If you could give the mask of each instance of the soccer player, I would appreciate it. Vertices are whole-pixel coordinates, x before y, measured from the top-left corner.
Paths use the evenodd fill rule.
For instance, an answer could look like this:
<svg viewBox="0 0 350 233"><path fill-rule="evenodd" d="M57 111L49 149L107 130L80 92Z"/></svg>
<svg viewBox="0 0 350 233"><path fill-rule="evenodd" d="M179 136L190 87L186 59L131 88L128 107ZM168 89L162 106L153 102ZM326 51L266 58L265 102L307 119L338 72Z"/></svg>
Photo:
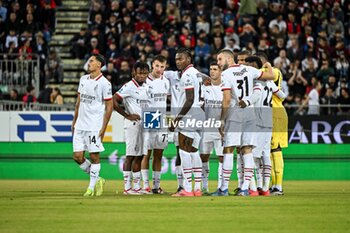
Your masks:
<svg viewBox="0 0 350 233"><path fill-rule="evenodd" d="M77 99L74 116L72 124L73 140L73 158L79 165L81 169L90 175L90 182L84 196L101 196L103 192L103 187L105 180L99 176L100 170L101 168L99 155L104 149L102 142L113 108L111 84L101 73L101 69L105 64L105 60L103 56L99 54L95 54L90 57L88 63L88 70L89 74L81 77L79 83ZM84 156L84 151L89 151L91 162L86 158Z"/></svg>
<svg viewBox="0 0 350 233"><path fill-rule="evenodd" d="M168 145L168 134L167 129L149 129L148 134L148 153L143 157L141 165L141 171L142 177L144 184L142 191L145 194L162 194L163 192L160 186L161 166L163 151ZM152 72L148 76L146 82L149 86L150 91L149 91L151 99L150 110L158 112L164 117L166 116L166 112L167 96L170 91L170 85L169 80L163 77L163 73L166 67L167 60L164 56L158 55L153 59L152 64ZM152 166L153 172L153 187L151 191L149 184L149 160L153 150L153 162Z"/></svg>
<svg viewBox="0 0 350 233"><path fill-rule="evenodd" d="M170 84L171 106L171 115L175 117L178 113L179 111L178 104L179 106L180 86L180 82L181 72L175 71L164 71L163 76L169 80ZM174 132L174 143L176 147L176 151L177 151L175 163L176 169L175 171L178 183L178 187L176 193L180 192L183 188L183 175L181 165L181 159L179 153L179 151L178 132Z"/></svg>
<svg viewBox="0 0 350 233"><path fill-rule="evenodd" d="M243 184L243 177L244 173L243 169L244 169L243 159L241 153L239 145L236 149L237 155L237 160L236 158L237 163L236 163L238 187L234 190L234 193L236 196L241 189L241 185ZM246 65L246 58L250 56L251 54L251 52L247 50L243 50L243 51L238 52L237 57L237 63L241 65ZM252 180L254 178L253 176Z"/></svg>
<svg viewBox="0 0 350 233"><path fill-rule="evenodd" d="M282 183L283 179L284 161L283 162L282 148L288 148L288 116L280 98L274 96L272 97L273 117L273 124L271 146L271 160L272 164L271 177L271 195L283 195ZM281 71L277 68L273 68L274 74L274 80L273 80L277 87L281 90L281 85L283 77ZM262 53L255 54L260 58L263 63L268 61L266 54Z"/></svg>
<svg viewBox="0 0 350 233"><path fill-rule="evenodd" d="M201 154L202 166L202 195L209 195L208 183L209 171L209 158L214 148L219 161L218 172L218 190L221 186L222 176L223 150L222 139L218 129L211 128L204 130L202 137L200 149ZM210 65L210 83L207 85L203 85L201 94L204 101L204 108L206 120L212 119L213 120L220 120L221 112L222 99L223 97L221 87L221 71L219 67L215 62Z"/></svg>
<svg viewBox="0 0 350 233"><path fill-rule="evenodd" d="M261 81L257 81L254 86L253 94L249 100L242 100L240 103L240 107L244 107L255 104L254 105L256 117L257 133L257 146L253 150L254 161L258 179L258 188L256 188L255 179L251 184L250 191L250 195L261 195L266 196L270 195L269 188L271 171L270 147L272 132L272 96L275 95L282 100L287 96L275 85L275 83L271 80L265 82ZM259 57L255 56L251 56L246 59L247 65L260 69L262 68L262 63Z"/></svg>
<svg viewBox="0 0 350 233"><path fill-rule="evenodd" d="M192 66L192 58L190 50L181 47L177 52L175 58L176 66L181 72L181 76L179 86L180 91L178 108L182 108L170 126L170 131L178 130L179 152L181 159L181 163L184 179L184 189L173 195L176 196L200 196L202 195L200 186L201 182L202 164L198 150L201 137L201 129L195 126L190 125L190 122L197 122L204 121L205 116L203 111L200 107L200 84L197 74L200 72ZM193 171L195 184L193 193L192 190L192 173Z"/></svg>
<svg viewBox="0 0 350 233"><path fill-rule="evenodd" d="M249 99L253 92L253 81L261 78L264 79L273 79L273 71L270 63L263 64L268 70L267 72L263 72L252 67L238 64L235 64L232 51L224 49L219 52L217 58L217 63L222 71L222 83L223 97L221 119L222 124L221 125L220 131L224 138L223 178L221 187L216 192L211 195L216 196L228 196L228 186L233 166L233 151L236 146L241 146L241 153L243 154L244 168L244 180L241 189L237 195L244 196L248 196L249 194L248 189L250 181L253 175L254 162L252 152L252 147L256 145L254 134L255 130L255 116L253 107L239 108L238 104L240 100Z"/></svg>
<svg viewBox="0 0 350 233"><path fill-rule="evenodd" d="M123 194L128 195L142 195L140 184L141 176L141 166L142 156L147 153L147 144L145 141L142 120L142 110L149 108L150 98L148 93L149 89L147 84L145 82L149 72L149 67L146 63L140 62L136 62L133 68L132 73L133 78L116 92L113 98L114 109L125 118L124 124L126 147L126 158L123 169L124 181L124 190ZM122 101L125 107L125 111L120 105ZM131 187L131 181L133 177L133 187Z"/></svg>

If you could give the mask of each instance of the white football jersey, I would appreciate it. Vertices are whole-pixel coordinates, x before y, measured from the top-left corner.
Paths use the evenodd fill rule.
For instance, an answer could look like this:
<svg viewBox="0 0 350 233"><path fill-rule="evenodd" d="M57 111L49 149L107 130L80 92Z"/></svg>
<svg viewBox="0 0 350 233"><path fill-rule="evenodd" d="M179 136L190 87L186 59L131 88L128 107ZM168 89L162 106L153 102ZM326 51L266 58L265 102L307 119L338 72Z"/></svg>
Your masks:
<svg viewBox="0 0 350 233"><path fill-rule="evenodd" d="M216 85L218 86L213 85L205 86L203 84L202 89L202 97L204 101L204 107L206 119L207 119L211 118L216 120L220 120L221 114L222 102L223 98L223 94L221 89L221 85Z"/></svg>
<svg viewBox="0 0 350 233"><path fill-rule="evenodd" d="M146 81L146 82L149 86L149 92L151 99L151 101L150 108L155 110L156 109L160 110L161 112L165 114L166 113L167 95L169 94L170 90L170 85L169 80L167 80L163 75L159 78L153 78L151 74L150 73Z"/></svg>
<svg viewBox="0 0 350 233"><path fill-rule="evenodd" d="M149 94L149 88L147 84L145 83L141 86L135 81L137 80L132 79L132 80L122 86L116 93L119 96L123 99L123 104L124 102L125 109L128 114L136 114L140 116L142 118L143 116L142 111L149 108L149 105L151 102Z"/></svg>
<svg viewBox="0 0 350 233"><path fill-rule="evenodd" d="M90 75L85 75L81 77L79 82L78 93L80 97L79 111L77 120L75 124L75 129L87 131L98 131L102 128L105 110L105 100L112 100L112 96L111 83L101 74L94 79L90 79Z"/></svg>
<svg viewBox="0 0 350 233"><path fill-rule="evenodd" d="M179 107L180 85L180 72L176 71L164 71L163 76L169 80L170 86L169 94L171 95L171 115L175 116L177 115L179 110L178 105Z"/></svg>
<svg viewBox="0 0 350 233"><path fill-rule="evenodd" d="M272 98L273 94L279 95L284 94L278 88L273 81L257 81L254 86L254 90L259 90L260 92L259 98L257 100L254 104L255 111L256 117L256 124L262 127L267 127L272 128Z"/></svg>
<svg viewBox="0 0 350 233"><path fill-rule="evenodd" d="M178 105L177 107L182 108L184 105L186 101L186 90L193 89L194 89L194 101L192 105L192 109L194 107L200 107L200 90L201 84L199 80L198 75L199 71L191 65L188 65L182 72L180 81L179 86L180 84L180 93Z"/></svg>
<svg viewBox="0 0 350 233"><path fill-rule="evenodd" d="M222 72L222 90L231 90L231 103L228 120L240 122L254 120L255 116L254 112L251 111L253 106L249 106L243 109L238 107L239 100L247 100L251 96L253 92L254 80L258 79L262 76L263 72L253 67L242 65L236 64L231 66Z"/></svg>

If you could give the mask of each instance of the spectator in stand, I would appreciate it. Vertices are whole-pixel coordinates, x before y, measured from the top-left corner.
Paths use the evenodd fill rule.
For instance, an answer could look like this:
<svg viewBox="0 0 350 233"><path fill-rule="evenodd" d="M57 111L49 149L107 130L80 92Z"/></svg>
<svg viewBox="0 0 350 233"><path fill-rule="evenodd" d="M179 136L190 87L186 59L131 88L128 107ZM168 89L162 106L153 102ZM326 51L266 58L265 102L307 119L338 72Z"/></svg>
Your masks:
<svg viewBox="0 0 350 233"><path fill-rule="evenodd" d="M46 28L51 29L49 30L53 32L55 31L56 17L56 9L57 7L56 0L40 0L41 8L41 15L44 26L44 28Z"/></svg>
<svg viewBox="0 0 350 233"><path fill-rule="evenodd" d="M19 94L17 90L18 89L12 89L10 92L10 100L13 101L20 101Z"/></svg>
<svg viewBox="0 0 350 233"><path fill-rule="evenodd" d="M6 21L6 33L8 33L12 30L16 31L15 32L15 34L19 34L20 32L20 22L17 17L17 16L13 11L9 16L9 20Z"/></svg>
<svg viewBox="0 0 350 233"><path fill-rule="evenodd" d="M5 44L5 48L9 48L10 41L11 42L13 42L14 43L16 48L18 47L18 36L16 35L16 31L12 29L8 32L10 33L7 35Z"/></svg>
<svg viewBox="0 0 350 233"><path fill-rule="evenodd" d="M27 31L31 33L32 34L34 34L39 31L39 27L38 23L34 21L34 19L33 14L29 13L26 15L26 19L21 25L21 32Z"/></svg>
<svg viewBox="0 0 350 233"><path fill-rule="evenodd" d="M71 49L70 51L73 57L73 58L84 59L84 57L87 51L86 52L87 42L87 32L86 28L81 28L78 34L74 35L74 36L69 42L70 47L71 45Z"/></svg>
<svg viewBox="0 0 350 233"><path fill-rule="evenodd" d="M338 84L335 76L334 75L330 75L328 78L327 82L324 83L324 88L322 90L321 94L324 95L324 94L328 88L332 89L333 92L335 92L338 86Z"/></svg>
<svg viewBox="0 0 350 233"><path fill-rule="evenodd" d="M290 75L291 73L291 77L288 80L288 84L290 91L294 93L295 94L300 94L298 95L304 96L305 92L306 92L306 88L308 84L307 80L302 76L302 72L301 71L298 67L298 61L297 61L293 63L292 62L289 72Z"/></svg>
<svg viewBox="0 0 350 233"><path fill-rule="evenodd" d="M22 100L23 102L28 104L33 103L34 103L38 100L36 100L35 92L35 88L32 86L28 86L26 90L27 90L26 94L23 96Z"/></svg>
<svg viewBox="0 0 350 233"><path fill-rule="evenodd" d="M127 32L125 31L130 32L134 31L134 26L135 24L133 19L132 19L130 14L126 13L123 16L123 18L121 24L122 33Z"/></svg>
<svg viewBox="0 0 350 233"><path fill-rule="evenodd" d="M120 5L121 7L119 0L112 0L111 5L111 7L107 9L107 14L109 17L110 19L110 16L114 15L116 17L117 23L121 22L122 17L121 10Z"/></svg>
<svg viewBox="0 0 350 233"><path fill-rule="evenodd" d="M269 25L269 29L272 30L272 28L276 25L277 25L280 31L284 33L287 31L287 25L283 18L283 16L284 15L280 14L276 18L271 21L270 21Z"/></svg>
<svg viewBox="0 0 350 233"><path fill-rule="evenodd" d="M315 77L316 79L316 70L314 64L315 63L311 60L309 60L308 63L307 67L302 73L303 78L308 82L308 85L311 85L311 81L312 77Z"/></svg>
<svg viewBox="0 0 350 233"><path fill-rule="evenodd" d="M281 70L282 74L286 74L288 69L290 65L290 61L287 57L286 51L283 49L281 49L279 53L279 56L274 59L273 63L275 67ZM300 63L298 60L298 64Z"/></svg>
<svg viewBox="0 0 350 233"><path fill-rule="evenodd" d="M149 23L149 21L151 17L152 13L148 8L146 5L145 1L141 0L140 2L139 0L138 6L136 10L136 14L135 17L137 21L141 21L141 18L144 17Z"/></svg>
<svg viewBox="0 0 350 233"><path fill-rule="evenodd" d="M116 81L116 85L115 89L118 90L126 83L131 80L131 72L129 63L126 61L122 61L120 67Z"/></svg>
<svg viewBox="0 0 350 233"><path fill-rule="evenodd" d="M32 56L33 50L31 46L31 42L28 38L28 40L26 40L24 44L20 47L19 52L19 59L22 60L31 60L32 58Z"/></svg>
<svg viewBox="0 0 350 233"><path fill-rule="evenodd" d="M290 45L288 48L288 41L287 44L287 56L290 61L293 62L296 60L302 60L303 53L299 45L299 43L296 37L296 36L292 35L294 36L290 36Z"/></svg>
<svg viewBox="0 0 350 233"><path fill-rule="evenodd" d="M196 33L197 35L200 34L201 31L203 31L207 34L209 34L210 30L210 25L208 21L206 19L204 15L198 15L197 18L196 29Z"/></svg>
<svg viewBox="0 0 350 233"><path fill-rule="evenodd" d="M330 67L329 62L328 60L323 60L320 68L317 72L316 75L318 79L319 80L323 83L326 83L329 77L330 76L334 76L335 74L334 68L332 67Z"/></svg>
<svg viewBox="0 0 350 233"><path fill-rule="evenodd" d="M302 60L302 71L304 71L309 68L311 68L308 66L312 63L313 63L313 67L316 69L318 69L318 63L316 59L312 56L312 53L308 53L305 58L305 59Z"/></svg>
<svg viewBox="0 0 350 233"><path fill-rule="evenodd" d="M64 103L63 97L59 88L57 87L55 87L55 89L54 87L50 96L50 99L52 104L61 105Z"/></svg>
<svg viewBox="0 0 350 233"><path fill-rule="evenodd" d="M343 23L336 18L335 15L332 15L330 18L330 19L329 23L327 27L327 31L328 35L332 36L333 35L338 31L342 34L340 35L344 35L344 31L345 32Z"/></svg>
<svg viewBox="0 0 350 233"><path fill-rule="evenodd" d="M116 89L118 78L118 73L113 63L109 62L107 65L107 69L103 72L104 76L111 82L112 86L112 91L114 94L117 89Z"/></svg>
<svg viewBox="0 0 350 233"><path fill-rule="evenodd" d="M202 72L204 73L208 73L209 69L208 70L209 65L208 61L210 56L210 46L206 43L205 43L203 39L198 39L197 42L197 46L196 44L195 50L194 63L197 68Z"/></svg>
<svg viewBox="0 0 350 233"><path fill-rule="evenodd" d="M182 32L180 36L179 37L179 41L181 46L185 47L185 41L187 38L190 42L190 46L189 46L191 49L195 47L195 45L196 41L194 36L190 34L190 32L188 28L186 27L182 27Z"/></svg>
<svg viewBox="0 0 350 233"><path fill-rule="evenodd" d="M332 88L326 88L326 92L324 96L320 98L320 103L324 105L328 105L328 106L322 107L321 112L322 110L323 115L329 115L327 116L336 115L337 108L330 106L329 105L335 105L337 104L337 100L335 96Z"/></svg>
<svg viewBox="0 0 350 233"><path fill-rule="evenodd" d="M64 72L63 71L63 65L61 60L59 56L56 51L57 50L52 49L49 53L48 60L46 63L45 67L45 71L46 77L48 80L54 80L55 83L62 83L64 78L63 76Z"/></svg>
<svg viewBox="0 0 350 233"><path fill-rule="evenodd" d="M246 47L249 42L256 43L257 43L258 39L258 36L254 28L251 24L247 24L243 26L243 30L241 34L240 32L239 39L240 37L240 43L239 45L242 49L242 47Z"/></svg>
<svg viewBox="0 0 350 233"><path fill-rule="evenodd" d="M225 36L224 38L225 46L227 46L230 39L232 39L236 42L235 43L238 47L238 49L240 49L239 47L240 41L239 37L235 32L233 28L229 27L225 29Z"/></svg>
<svg viewBox="0 0 350 233"><path fill-rule="evenodd" d="M150 39L154 47L155 52L158 53L163 49L164 43L163 38L163 34L159 33L157 29L152 29L150 35Z"/></svg>
<svg viewBox="0 0 350 233"><path fill-rule="evenodd" d="M110 43L108 50L107 48L106 57L106 61L109 63L116 64L117 60L117 59L119 56L119 51L118 51L116 43L112 42L113 43Z"/></svg>
<svg viewBox="0 0 350 233"><path fill-rule="evenodd" d="M157 1L155 4L155 7L153 11L152 18L152 23L154 28L161 32L162 31L164 30L164 26L166 22L166 13L165 13L163 5L161 1Z"/></svg>
<svg viewBox="0 0 350 233"><path fill-rule="evenodd" d="M101 2L97 0L93 0L92 2L91 0L91 6L89 12L88 24L91 25L95 19L95 17L97 14L104 15L104 7Z"/></svg>
<svg viewBox="0 0 350 233"><path fill-rule="evenodd" d="M338 104L343 105L350 105L350 99L349 90L345 88L342 88L341 90L341 94L339 98L338 99ZM350 107L342 107L340 106L338 107L339 115L349 115L350 113Z"/></svg>
<svg viewBox="0 0 350 233"><path fill-rule="evenodd" d="M143 14L141 15L140 16L140 20L136 22L135 27L135 31L138 32L142 30L142 29L146 31L146 32L150 32L152 28L152 26L147 20L147 15Z"/></svg>
<svg viewBox="0 0 350 233"><path fill-rule="evenodd" d="M0 22L5 22L7 18L7 8L3 7L3 2L4 1L0 0Z"/></svg>

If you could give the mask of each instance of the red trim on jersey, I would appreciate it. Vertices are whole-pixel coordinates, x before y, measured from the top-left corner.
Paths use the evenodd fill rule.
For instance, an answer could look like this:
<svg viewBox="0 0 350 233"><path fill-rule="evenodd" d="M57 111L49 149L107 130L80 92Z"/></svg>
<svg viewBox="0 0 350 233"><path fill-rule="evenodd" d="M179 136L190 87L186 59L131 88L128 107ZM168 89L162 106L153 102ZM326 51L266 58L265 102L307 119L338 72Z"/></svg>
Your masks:
<svg viewBox="0 0 350 233"><path fill-rule="evenodd" d="M259 80L262 76L264 72L262 71L261 70L261 74L257 79Z"/></svg>
<svg viewBox="0 0 350 233"><path fill-rule="evenodd" d="M234 64L230 66L227 68L234 67L239 67L241 65L239 64Z"/></svg>
<svg viewBox="0 0 350 233"><path fill-rule="evenodd" d="M152 81L155 79L152 79L149 75L147 78Z"/></svg>
<svg viewBox="0 0 350 233"><path fill-rule="evenodd" d="M278 90L272 93L274 93L274 94L280 91Z"/></svg>
<svg viewBox="0 0 350 233"><path fill-rule="evenodd" d="M94 80L97 81L103 76L102 72L101 74L97 76Z"/></svg>
<svg viewBox="0 0 350 233"><path fill-rule="evenodd" d="M124 98L117 92L114 94L116 95L122 99Z"/></svg>
<svg viewBox="0 0 350 233"><path fill-rule="evenodd" d="M181 77L182 75L185 71L191 67L193 67L193 64L189 64L185 69L181 71Z"/></svg>
<svg viewBox="0 0 350 233"><path fill-rule="evenodd" d="M108 101L112 99L113 98L106 98L108 99L104 99L104 101Z"/></svg>
<svg viewBox="0 0 350 233"><path fill-rule="evenodd" d="M185 88L185 90L191 90L195 88L193 87L187 87L189 88Z"/></svg>
<svg viewBox="0 0 350 233"><path fill-rule="evenodd" d="M227 90L231 90L231 88L223 88L220 90L224 91Z"/></svg>
<svg viewBox="0 0 350 233"><path fill-rule="evenodd" d="M255 88L252 90L262 90L259 88Z"/></svg>
<svg viewBox="0 0 350 233"><path fill-rule="evenodd" d="M135 87L139 87L139 85L134 79L130 80L137 86Z"/></svg>

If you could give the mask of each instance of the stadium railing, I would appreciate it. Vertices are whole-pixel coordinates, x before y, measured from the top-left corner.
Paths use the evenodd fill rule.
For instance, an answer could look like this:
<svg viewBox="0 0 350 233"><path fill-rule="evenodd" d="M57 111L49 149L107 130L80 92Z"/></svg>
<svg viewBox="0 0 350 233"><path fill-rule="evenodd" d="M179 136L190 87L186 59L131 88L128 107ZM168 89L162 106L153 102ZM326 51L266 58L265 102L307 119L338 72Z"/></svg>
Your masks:
<svg viewBox="0 0 350 233"><path fill-rule="evenodd" d="M61 105L53 104L45 104L34 102L36 103L26 103L19 101L0 100L0 111L74 111L75 104L65 104Z"/></svg>
<svg viewBox="0 0 350 233"><path fill-rule="evenodd" d="M38 54L30 53L24 53L20 54L18 53L8 54L0 53L0 79L1 91L4 93L9 93L11 89L17 89L21 93L26 93L26 86L33 86L37 90L39 90L40 80L40 59Z"/></svg>

